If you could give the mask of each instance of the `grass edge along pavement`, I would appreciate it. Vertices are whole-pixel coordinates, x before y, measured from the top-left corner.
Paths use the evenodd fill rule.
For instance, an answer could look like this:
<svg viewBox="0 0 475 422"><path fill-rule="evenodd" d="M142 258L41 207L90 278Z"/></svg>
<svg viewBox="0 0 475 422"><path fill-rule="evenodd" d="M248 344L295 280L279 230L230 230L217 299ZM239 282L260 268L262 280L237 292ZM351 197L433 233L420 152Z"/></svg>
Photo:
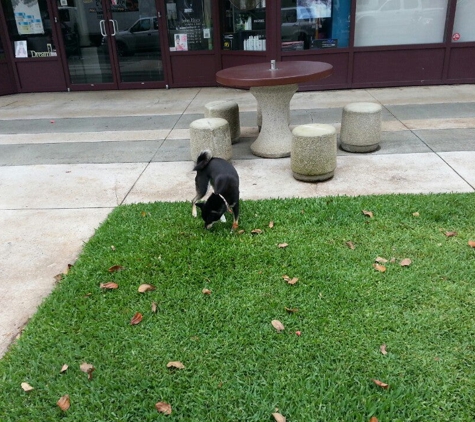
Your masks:
<svg viewBox="0 0 475 422"><path fill-rule="evenodd" d="M367 421L374 416L380 421L468 421L475 415L474 329L475 313L475 249L468 244L475 239L475 194L441 194L437 195L398 195L250 201L242 202L241 233L230 233L230 220L205 232L200 219L192 219L190 203L157 203L120 206L112 212L83 249L82 255L33 317L18 340L0 362L1 392L0 421L151 421L162 420L205 421L269 421L276 410L290 421ZM63 412L56 403L65 394L70 398L70 408ZM156 411L156 402L170 403L170 416ZM79 368L82 363L90 363L96 369L88 375ZM139 293L139 285L152 283L157 289ZM100 289L100 284L116 282L118 289ZM143 316L138 325L129 323L137 312ZM271 323L277 319L285 328L279 332ZM185 368L167 367L168 362L181 362ZM28 383L34 390L24 392L20 384ZM59 373L65 363L69 369Z"/></svg>

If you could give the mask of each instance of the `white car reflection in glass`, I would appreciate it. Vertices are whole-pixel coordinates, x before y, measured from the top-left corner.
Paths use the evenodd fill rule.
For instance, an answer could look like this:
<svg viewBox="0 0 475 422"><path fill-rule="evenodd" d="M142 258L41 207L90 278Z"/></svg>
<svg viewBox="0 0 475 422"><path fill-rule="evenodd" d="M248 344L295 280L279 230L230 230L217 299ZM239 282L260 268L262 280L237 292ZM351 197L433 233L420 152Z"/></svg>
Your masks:
<svg viewBox="0 0 475 422"><path fill-rule="evenodd" d="M120 56L132 55L141 52L160 52L160 44L158 30L158 23L156 17L146 17L138 20L129 28L126 30L118 31L115 37L117 49Z"/></svg>

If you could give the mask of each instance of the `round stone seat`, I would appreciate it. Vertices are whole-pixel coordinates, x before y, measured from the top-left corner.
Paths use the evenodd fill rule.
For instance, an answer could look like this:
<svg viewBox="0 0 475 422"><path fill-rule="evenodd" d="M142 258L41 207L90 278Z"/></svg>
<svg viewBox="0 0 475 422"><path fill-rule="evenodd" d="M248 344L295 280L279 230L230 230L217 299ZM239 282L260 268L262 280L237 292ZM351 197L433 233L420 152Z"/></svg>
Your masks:
<svg viewBox="0 0 475 422"><path fill-rule="evenodd" d="M224 119L228 122L230 129L231 142L234 144L239 141L240 135L240 123L239 108L238 104L234 101L230 100L220 100L214 101L205 104L204 118L211 118L215 117Z"/></svg>
<svg viewBox="0 0 475 422"><path fill-rule="evenodd" d="M380 104L368 102L358 102L348 104L343 108L340 135L340 148L349 152L365 153L374 151L379 148L379 144L381 139L381 118L382 108Z"/></svg>
<svg viewBox="0 0 475 422"><path fill-rule="evenodd" d="M190 146L191 158L195 163L201 151L207 150L211 151L213 157L218 157L229 161L232 157L232 148L229 125L225 119L221 118L204 118L193 121L190 125Z"/></svg>
<svg viewBox="0 0 475 422"><path fill-rule="evenodd" d="M308 182L317 182L326 180L333 177L336 166L337 142L336 130L334 126L325 124L304 124L294 128L292 132L291 157L291 168L295 179Z"/></svg>

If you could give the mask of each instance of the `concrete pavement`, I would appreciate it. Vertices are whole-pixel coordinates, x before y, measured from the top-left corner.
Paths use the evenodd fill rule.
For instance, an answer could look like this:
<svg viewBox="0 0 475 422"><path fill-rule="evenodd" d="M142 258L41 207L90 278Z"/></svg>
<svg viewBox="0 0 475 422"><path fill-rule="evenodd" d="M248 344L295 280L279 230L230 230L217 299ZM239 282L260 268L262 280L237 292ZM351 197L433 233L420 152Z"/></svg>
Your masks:
<svg viewBox="0 0 475 422"><path fill-rule="evenodd" d="M343 106L352 101L378 101L383 107L383 132L380 150L370 154L353 154L339 151L334 179L318 184L299 182L292 177L289 159L262 159L252 155L249 146L257 135L255 99L249 92L224 88L25 94L0 97L0 358L41 302L54 289L54 276L75 261L83 245L113 208L121 204L161 201L190 201L194 194L194 175L190 159L188 127L191 121L202 117L204 103L220 99L235 99L240 107L242 134L241 141L233 146L233 162L240 174L242 200L287 197L314 197L332 195L355 195L404 193L475 192L475 85L396 88L297 93L291 103L291 126L313 122L334 124L338 130Z"/></svg>

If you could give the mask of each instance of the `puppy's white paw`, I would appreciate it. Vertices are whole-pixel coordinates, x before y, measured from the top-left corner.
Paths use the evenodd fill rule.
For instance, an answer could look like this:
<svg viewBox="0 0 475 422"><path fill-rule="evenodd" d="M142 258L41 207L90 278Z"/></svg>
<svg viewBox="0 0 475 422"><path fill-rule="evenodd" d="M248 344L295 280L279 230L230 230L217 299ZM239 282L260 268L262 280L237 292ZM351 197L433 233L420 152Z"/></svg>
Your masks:
<svg viewBox="0 0 475 422"><path fill-rule="evenodd" d="M193 204L192 209L192 216L196 218L197 216L197 208L195 204Z"/></svg>
<svg viewBox="0 0 475 422"><path fill-rule="evenodd" d="M220 221L222 222L226 222L226 219L224 214L220 217Z"/></svg>

